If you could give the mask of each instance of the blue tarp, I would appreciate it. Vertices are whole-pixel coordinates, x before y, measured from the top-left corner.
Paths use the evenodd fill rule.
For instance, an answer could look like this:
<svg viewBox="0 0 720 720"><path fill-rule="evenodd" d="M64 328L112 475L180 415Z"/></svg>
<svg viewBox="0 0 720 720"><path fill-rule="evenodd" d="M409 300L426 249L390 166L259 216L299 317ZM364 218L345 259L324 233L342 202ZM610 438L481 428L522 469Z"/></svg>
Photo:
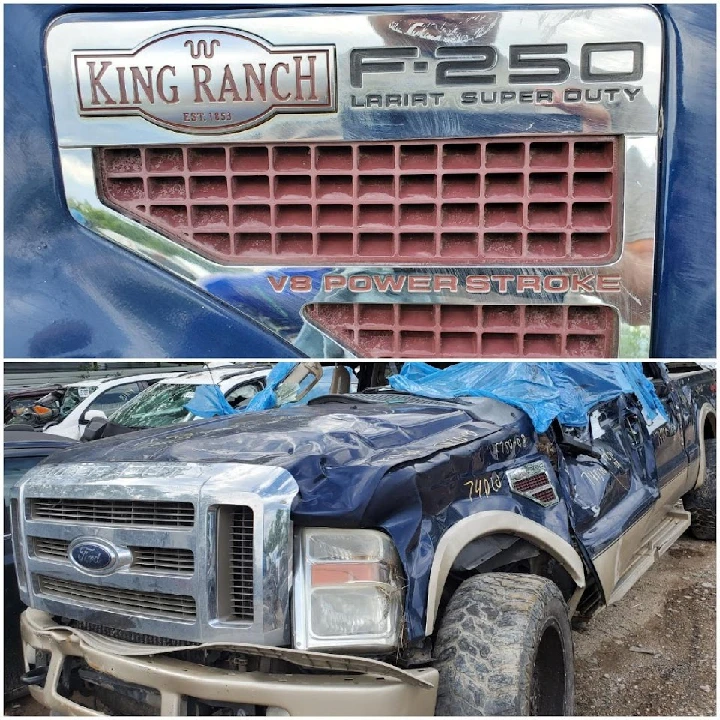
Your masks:
<svg viewBox="0 0 720 720"><path fill-rule="evenodd" d="M647 421L652 424L658 416L665 422L668 418L651 382L644 376L641 363L554 363L498 362L486 363L464 362L439 370L425 363L405 363L400 373L389 378L389 384L394 389L432 398L465 397L487 397L497 399L522 410L528 414L538 432L544 432L555 419L568 426L582 427L587 425L589 411L598 403L612 399L624 393L634 393L640 401Z"/></svg>
<svg viewBox="0 0 720 720"><path fill-rule="evenodd" d="M197 417L206 418L239 414L250 411L258 411L276 407L277 403L276 390L280 384L296 366L296 362L278 362L267 376L265 388L256 394L244 408L233 408L227 401L220 387L216 384L198 386L193 398L183 407Z"/></svg>
<svg viewBox="0 0 720 720"><path fill-rule="evenodd" d="M202 418L209 418L217 416L230 415L237 413L228 403L221 389L216 383L212 385L200 385L196 390L192 398L183 408L187 410L195 416Z"/></svg>
<svg viewBox="0 0 720 720"><path fill-rule="evenodd" d="M234 408L227 402L222 391L218 385L202 385L198 387L193 398L183 407L194 415L201 418L236 415L269 409L290 404L298 404L305 405L313 398L329 393L334 370L332 366L323 368L323 375L305 397L297 403L290 401L279 403L276 393L279 386L299 363L293 362L279 362L269 373L266 380L266 387L251 398L247 405L241 408ZM305 388L304 381L300 384Z"/></svg>
<svg viewBox="0 0 720 720"><path fill-rule="evenodd" d="M292 370L296 367L297 363L293 362L279 362L272 369L266 379L266 387L252 398L246 407L238 410L238 412L251 412L269 409L277 406L277 402L276 391L279 385L285 380Z"/></svg>

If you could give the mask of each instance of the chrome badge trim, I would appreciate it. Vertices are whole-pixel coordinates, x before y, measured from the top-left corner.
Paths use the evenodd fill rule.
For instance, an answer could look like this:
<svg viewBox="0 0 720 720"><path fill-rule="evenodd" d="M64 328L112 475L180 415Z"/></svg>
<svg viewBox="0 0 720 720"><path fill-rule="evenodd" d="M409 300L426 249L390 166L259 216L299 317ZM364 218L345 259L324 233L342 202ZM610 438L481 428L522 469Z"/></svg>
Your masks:
<svg viewBox="0 0 720 720"><path fill-rule="evenodd" d="M130 52L74 52L72 56L77 92L79 116L87 117L139 114L149 121L172 130L201 134L224 133L260 124L277 113L335 112L335 59L333 45L320 46L276 47L246 32L212 27L175 30L157 35ZM208 110L208 103L222 103L222 110Z"/></svg>
<svg viewBox="0 0 720 720"><path fill-rule="evenodd" d="M68 558L72 564L82 572L94 575L109 575L128 565L132 562L132 553L126 548L121 548L101 538L82 536L71 541L68 547Z"/></svg>
<svg viewBox="0 0 720 720"><path fill-rule="evenodd" d="M660 18L650 6L495 10L482 5L462 12L392 8L390 13L281 9L238 12L168 13L139 20L129 15L110 22L105 15L80 13L61 17L49 28L45 44L65 191L71 212L81 224L227 302L311 356L347 357L353 354L303 319L302 308L310 302L353 302L522 303L605 304L617 309L620 321L619 357L641 357L649 354L655 233L657 168L663 33ZM621 255L611 263L590 267L552 267L552 275L583 280L561 293L489 280L478 293L468 277L546 275L549 268L415 266L313 267L299 265L255 267L217 264L104 205L97 196L93 147L207 143L210 139L235 144L292 141L373 141L434 138L613 134L622 136ZM148 45L180 33L163 66L181 57L205 66L216 58L190 58L190 53L211 52L216 31L240 38L254 37L266 48L334 49L335 68L329 69L329 92L337 108L267 108L264 114L233 128L213 119L199 131L197 121L168 125L169 111L126 107L132 116L81 111L77 101L74 58L92 56L99 62L113 51L146 53ZM377 288L372 277L415 275L430 278L426 292ZM126 71L128 101L146 97L141 80ZM351 291L349 279L371 277L371 290ZM222 113L234 95L230 81L226 85ZM184 45L191 35L203 35L192 48ZM198 86L185 75L185 94Z"/></svg>
<svg viewBox="0 0 720 720"><path fill-rule="evenodd" d="M559 496L553 485L544 461L539 460L506 471L506 475L512 492L529 499L545 507L550 507L556 505L559 501ZM544 475L546 479L546 483L531 490L519 490L517 487L518 483L536 475ZM541 491L550 489L553 494L553 499L545 501L536 497L535 494Z"/></svg>

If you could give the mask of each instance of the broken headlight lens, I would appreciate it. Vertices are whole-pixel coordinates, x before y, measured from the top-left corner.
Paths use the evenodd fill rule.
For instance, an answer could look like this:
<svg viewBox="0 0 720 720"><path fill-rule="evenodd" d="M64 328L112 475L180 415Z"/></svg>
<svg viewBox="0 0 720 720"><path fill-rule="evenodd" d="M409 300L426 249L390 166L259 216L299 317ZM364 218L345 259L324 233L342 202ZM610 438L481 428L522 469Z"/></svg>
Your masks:
<svg viewBox="0 0 720 720"><path fill-rule="evenodd" d="M298 533L295 560L294 611L294 643L297 648L326 650L352 648L357 651L377 652L392 649L399 641L403 601L403 580L398 554L390 538L376 530L302 529Z"/></svg>

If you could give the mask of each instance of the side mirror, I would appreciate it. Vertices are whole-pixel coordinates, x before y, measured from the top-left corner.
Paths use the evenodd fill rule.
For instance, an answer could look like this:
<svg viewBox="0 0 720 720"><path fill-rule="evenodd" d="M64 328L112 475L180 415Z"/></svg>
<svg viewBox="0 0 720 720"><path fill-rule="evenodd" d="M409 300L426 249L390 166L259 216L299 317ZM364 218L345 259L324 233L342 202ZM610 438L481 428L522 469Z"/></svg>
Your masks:
<svg viewBox="0 0 720 720"><path fill-rule="evenodd" d="M79 424L86 425L93 420L97 419L101 419L107 421L107 417L104 411L96 409L87 409L82 415L79 420Z"/></svg>
<svg viewBox="0 0 720 720"><path fill-rule="evenodd" d="M88 421L81 436L80 440L84 442L103 438L105 429L108 425L108 420L104 417L95 417Z"/></svg>

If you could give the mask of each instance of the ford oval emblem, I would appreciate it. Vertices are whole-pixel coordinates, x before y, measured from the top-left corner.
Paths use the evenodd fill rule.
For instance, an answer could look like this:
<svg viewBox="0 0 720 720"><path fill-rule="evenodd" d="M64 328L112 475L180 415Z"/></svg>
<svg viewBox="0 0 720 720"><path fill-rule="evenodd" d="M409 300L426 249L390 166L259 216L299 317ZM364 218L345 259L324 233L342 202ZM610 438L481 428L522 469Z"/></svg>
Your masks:
<svg viewBox="0 0 720 720"><path fill-rule="evenodd" d="M88 541L83 541L74 545L70 550L70 557L78 566L89 571L94 571L96 572L106 570L111 566L115 558L114 554L106 547L96 542Z"/></svg>

